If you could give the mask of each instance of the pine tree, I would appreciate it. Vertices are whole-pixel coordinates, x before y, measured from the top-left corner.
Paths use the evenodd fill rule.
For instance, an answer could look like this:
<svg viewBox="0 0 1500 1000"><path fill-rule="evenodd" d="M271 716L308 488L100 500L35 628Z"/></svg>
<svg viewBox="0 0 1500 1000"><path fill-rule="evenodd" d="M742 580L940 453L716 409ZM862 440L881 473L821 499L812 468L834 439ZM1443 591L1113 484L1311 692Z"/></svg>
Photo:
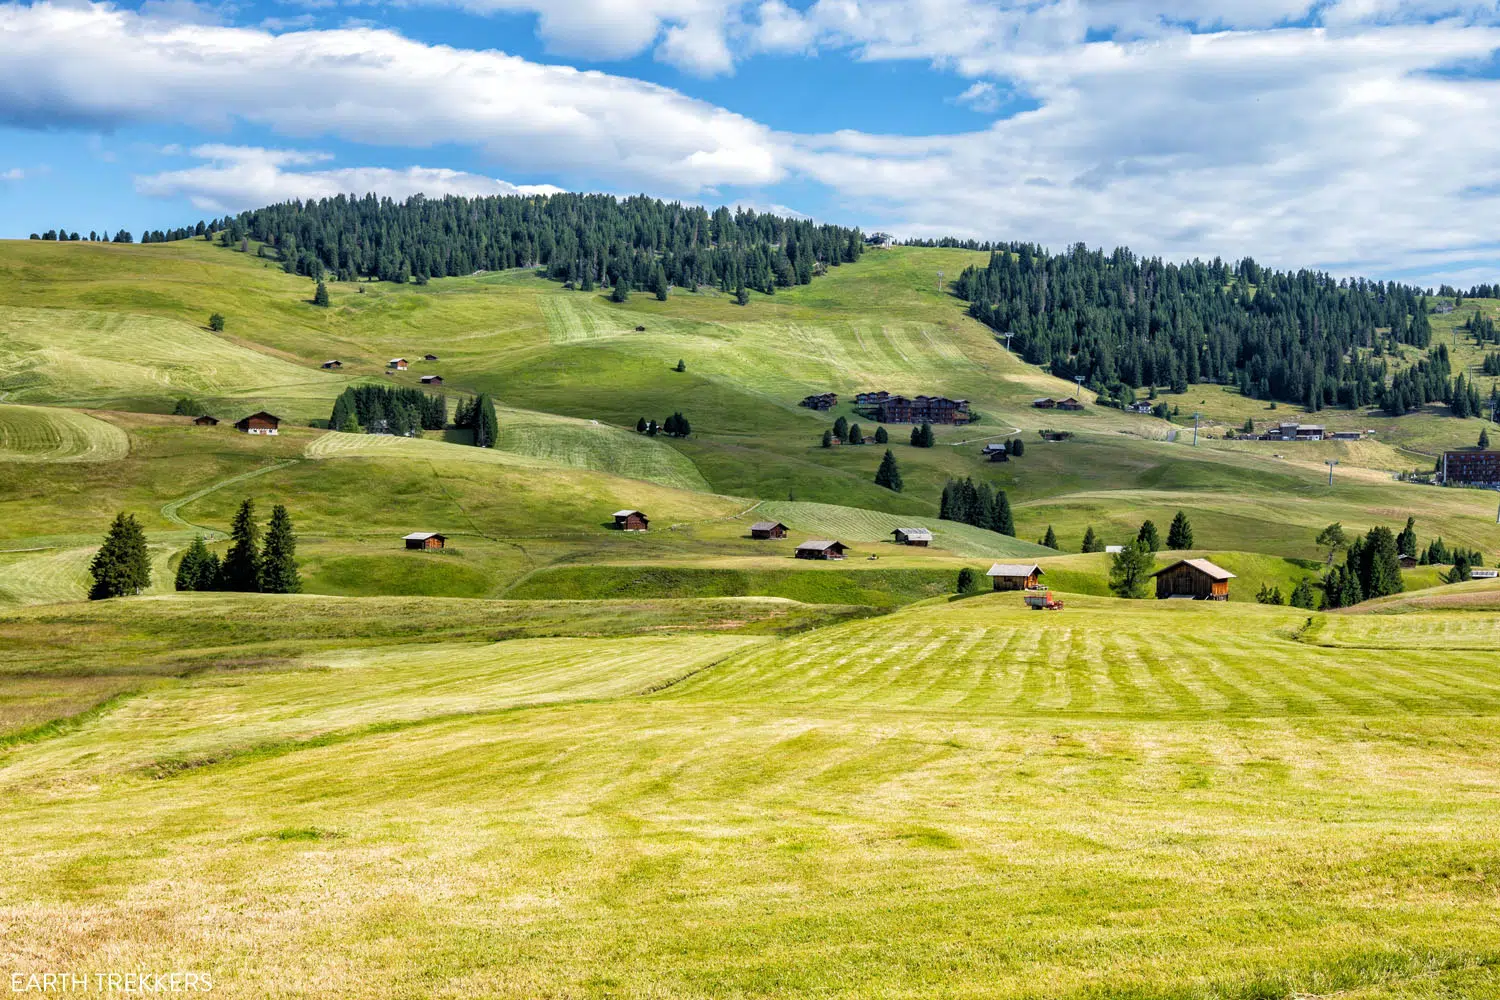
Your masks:
<svg viewBox="0 0 1500 1000"><path fill-rule="evenodd" d="M616 281L611 294L610 300L615 303L624 303L628 301L630 289L628 281L621 275Z"/></svg>
<svg viewBox="0 0 1500 1000"><path fill-rule="evenodd" d="M1056 550L1060 548L1052 525L1048 525L1045 535L1041 542L1043 546Z"/></svg>
<svg viewBox="0 0 1500 1000"><path fill-rule="evenodd" d="M638 419L636 430L639 433L645 433L647 428L647 420L643 416Z"/></svg>
<svg viewBox="0 0 1500 1000"><path fill-rule="evenodd" d="M475 399L474 424L474 446L489 448L494 447L498 438L499 428L493 399L487 394L482 393Z"/></svg>
<svg viewBox="0 0 1500 1000"><path fill-rule="evenodd" d="M935 435L931 424L924 422L920 428L922 443L921 447L930 448L935 447Z"/></svg>
<svg viewBox="0 0 1500 1000"><path fill-rule="evenodd" d="M1304 576L1296 584L1290 595L1288 603L1294 607L1312 610L1316 608L1316 597L1310 578Z"/></svg>
<svg viewBox="0 0 1500 1000"><path fill-rule="evenodd" d="M910 446L919 448L924 446L923 442L923 438L920 427L913 426L910 436Z"/></svg>
<svg viewBox="0 0 1500 1000"><path fill-rule="evenodd" d="M863 432L859 425L856 423L850 425L848 442L851 444L856 445L862 445L864 442Z"/></svg>
<svg viewBox="0 0 1500 1000"><path fill-rule="evenodd" d="M1365 600L1402 592L1404 588L1395 537L1389 528L1378 526L1367 532L1360 560L1360 580Z"/></svg>
<svg viewBox="0 0 1500 1000"><path fill-rule="evenodd" d="M965 567L960 569L957 579L956 591L959 595L974 593L977 589L977 576L971 568Z"/></svg>
<svg viewBox="0 0 1500 1000"><path fill-rule="evenodd" d="M259 572L259 589L266 593L296 593L301 591L301 583L295 556L296 540L291 519L284 505L276 504L273 509L266 533Z"/></svg>
<svg viewBox="0 0 1500 1000"><path fill-rule="evenodd" d="M218 557L208 549L202 536L198 534L180 561L175 580L175 590L180 591L203 591L215 589L217 585L220 571Z"/></svg>
<svg viewBox="0 0 1500 1000"><path fill-rule="evenodd" d="M1148 550L1139 540L1124 546L1122 550L1112 557L1109 584L1111 590L1118 598L1139 599L1147 597L1147 585L1154 562L1152 550Z"/></svg>
<svg viewBox="0 0 1500 1000"><path fill-rule="evenodd" d="M875 444L887 444L889 440L889 434L884 426L878 426L874 438Z"/></svg>
<svg viewBox="0 0 1500 1000"><path fill-rule="evenodd" d="M314 306L329 307L329 297L327 288L325 283L320 280L317 284L313 302Z"/></svg>
<svg viewBox="0 0 1500 1000"><path fill-rule="evenodd" d="M686 370L685 360L679 359L674 370L679 373L687 371Z"/></svg>
<svg viewBox="0 0 1500 1000"><path fill-rule="evenodd" d="M887 448L874 480L875 484L899 493L903 488L903 483L895 455Z"/></svg>
<svg viewBox="0 0 1500 1000"><path fill-rule="evenodd" d="M1487 428L1482 427L1479 436L1477 446L1480 450L1487 450L1490 445L1490 440L1487 432Z"/></svg>
<svg viewBox="0 0 1500 1000"><path fill-rule="evenodd" d="M254 520L254 501L248 498L243 500L232 522L230 535L231 544L221 565L221 577L219 589L240 592L253 592L258 590L260 573L259 532Z"/></svg>
<svg viewBox="0 0 1500 1000"><path fill-rule="evenodd" d="M658 301L666 301L668 297L668 280L664 269L659 264L655 269L653 275L653 290Z"/></svg>
<svg viewBox="0 0 1500 1000"><path fill-rule="evenodd" d="M1397 538L1396 544L1398 555L1404 556L1409 555L1415 557L1418 553L1418 541L1415 529L1415 518L1409 515L1404 529Z"/></svg>
<svg viewBox="0 0 1500 1000"><path fill-rule="evenodd" d="M984 526L997 533L1012 537L1015 537L1015 527L1012 509L1007 496L1004 490L996 490L988 522Z"/></svg>
<svg viewBox="0 0 1500 1000"><path fill-rule="evenodd" d="M833 435L831 430L825 430L822 435L821 442L821 447L826 448L832 448L832 443Z"/></svg>
<svg viewBox="0 0 1500 1000"><path fill-rule="evenodd" d="M210 329L215 332L223 332L225 328L225 318L222 314L214 313L210 316L209 323Z"/></svg>
<svg viewBox="0 0 1500 1000"><path fill-rule="evenodd" d="M1024 442L1018 437L1007 443L1007 452L1010 457L1015 458L1023 457L1024 453Z"/></svg>
<svg viewBox="0 0 1500 1000"><path fill-rule="evenodd" d="M848 437L848 423L845 417L840 416L835 421L833 428L833 435L843 441L847 441Z"/></svg>
<svg viewBox="0 0 1500 1000"><path fill-rule="evenodd" d="M743 280L741 280L735 292L735 301L737 305L746 306L749 304L749 292Z"/></svg>
<svg viewBox="0 0 1500 1000"><path fill-rule="evenodd" d="M1088 525L1080 551L1083 553L1090 553L1102 551L1103 547L1098 538L1092 526Z"/></svg>
<svg viewBox="0 0 1500 1000"><path fill-rule="evenodd" d="M1174 551L1189 550L1194 547L1194 541L1192 528L1184 512L1179 510L1174 517L1169 529L1167 548Z"/></svg>
<svg viewBox="0 0 1500 1000"><path fill-rule="evenodd" d="M90 564L90 573L94 581L88 597L94 600L136 595L151 585L151 567L144 534L134 516L119 512L114 520L102 544Z"/></svg>
<svg viewBox="0 0 1500 1000"><path fill-rule="evenodd" d="M1136 541L1149 553L1155 554L1160 548L1160 540L1158 531L1154 524L1151 520L1146 520L1140 527Z"/></svg>

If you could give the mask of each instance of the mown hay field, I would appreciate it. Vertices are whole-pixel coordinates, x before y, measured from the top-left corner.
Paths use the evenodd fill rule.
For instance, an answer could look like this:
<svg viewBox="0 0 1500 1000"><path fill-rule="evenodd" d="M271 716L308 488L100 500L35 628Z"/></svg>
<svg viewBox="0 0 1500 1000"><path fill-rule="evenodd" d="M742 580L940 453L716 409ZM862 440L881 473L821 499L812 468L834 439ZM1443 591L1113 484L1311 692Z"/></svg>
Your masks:
<svg viewBox="0 0 1500 1000"><path fill-rule="evenodd" d="M30 463L35 462L111 462L125 458L129 453L129 437L123 430L106 422L75 411L44 407L0 404L0 462Z"/></svg>
<svg viewBox="0 0 1500 1000"><path fill-rule="evenodd" d="M1082 598L1058 614L1025 613L1006 595L917 605L886 617L830 624L782 637L739 633L734 602L699 602L536 605L537 624L559 635L498 640L464 631L529 621L524 603L206 596L125 601L109 608L31 609L0 616L7 656L86 628L94 660L158 658L200 668L160 675L95 716L0 748L0 836L9 848L0 883L0 962L13 969L91 960L209 971L221 995L482 996L1179 997L1479 997L1499 988L1492 860L1500 855L1500 769L1493 755L1499 695L1487 650L1448 648L1445 626L1403 632L1400 657L1373 648L1385 623L1425 617L1340 616L1348 649L1319 645L1305 612L1238 605L1185 607ZM568 637L565 633L665 624L676 619L686 633Z"/></svg>

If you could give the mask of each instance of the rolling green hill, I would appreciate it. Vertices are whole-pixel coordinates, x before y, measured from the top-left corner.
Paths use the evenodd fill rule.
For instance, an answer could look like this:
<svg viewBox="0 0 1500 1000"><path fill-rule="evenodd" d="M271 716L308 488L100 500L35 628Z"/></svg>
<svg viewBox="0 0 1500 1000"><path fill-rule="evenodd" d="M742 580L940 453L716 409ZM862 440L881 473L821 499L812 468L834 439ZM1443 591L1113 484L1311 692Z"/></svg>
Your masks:
<svg viewBox="0 0 1500 1000"><path fill-rule="evenodd" d="M0 404L0 462L109 462L122 460L129 454L129 438L122 430L110 424L77 412L56 408Z"/></svg>

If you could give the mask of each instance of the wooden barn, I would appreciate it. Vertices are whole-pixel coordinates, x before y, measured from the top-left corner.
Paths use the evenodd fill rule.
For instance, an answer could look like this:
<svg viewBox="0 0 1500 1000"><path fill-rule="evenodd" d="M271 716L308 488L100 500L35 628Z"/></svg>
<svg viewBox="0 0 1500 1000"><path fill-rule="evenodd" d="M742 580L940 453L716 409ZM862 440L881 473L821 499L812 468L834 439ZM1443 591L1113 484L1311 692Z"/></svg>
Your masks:
<svg viewBox="0 0 1500 1000"><path fill-rule="evenodd" d="M795 557L799 559L824 560L841 560L845 558L846 546L841 542L834 540L811 540L798 545L795 552Z"/></svg>
<svg viewBox="0 0 1500 1000"><path fill-rule="evenodd" d="M326 369L342 369L342 364L341 360L331 359L322 363L321 368Z"/></svg>
<svg viewBox="0 0 1500 1000"><path fill-rule="evenodd" d="M994 591L1012 591L1037 589L1040 585L1039 577L1045 573L1038 564L1007 564L995 563L986 574L992 578Z"/></svg>
<svg viewBox="0 0 1500 1000"><path fill-rule="evenodd" d="M750 536L754 539L762 540L783 539L787 537L787 527L780 522L768 521L761 521L750 525Z"/></svg>
<svg viewBox="0 0 1500 1000"><path fill-rule="evenodd" d="M920 547L929 547L933 538L932 532L928 529L917 527L906 527L893 530L894 541L898 544Z"/></svg>
<svg viewBox="0 0 1500 1000"><path fill-rule="evenodd" d="M1227 601L1229 597L1229 582L1235 575L1205 559L1194 558L1181 560L1155 573L1157 599L1186 599Z"/></svg>
<svg viewBox="0 0 1500 1000"><path fill-rule="evenodd" d="M1004 462L1008 461L1008 452L1006 444L992 442L985 445L980 453L981 457L993 462Z"/></svg>
<svg viewBox="0 0 1500 1000"><path fill-rule="evenodd" d="M433 532L416 532L404 536L405 548L412 550L439 550L445 548L446 536Z"/></svg>
<svg viewBox="0 0 1500 1000"><path fill-rule="evenodd" d="M424 355L424 361L435 361L439 360L438 356L434 354L430 353Z"/></svg>
<svg viewBox="0 0 1500 1000"><path fill-rule="evenodd" d="M259 411L236 422L235 427L239 431L254 435L278 435L281 418L263 411Z"/></svg>
<svg viewBox="0 0 1500 1000"><path fill-rule="evenodd" d="M1056 407L1056 401L1050 398L1041 398L1033 400L1032 407L1040 409L1051 409Z"/></svg>
<svg viewBox="0 0 1500 1000"><path fill-rule="evenodd" d="M1064 410L1075 411L1084 410L1084 405L1077 399L1072 397L1056 401L1055 408Z"/></svg>
<svg viewBox="0 0 1500 1000"><path fill-rule="evenodd" d="M443 385L443 378L439 375L428 375L420 377L420 383L424 385Z"/></svg>
<svg viewBox="0 0 1500 1000"><path fill-rule="evenodd" d="M395 370L407 370L409 365L407 359L403 358L395 358L388 361L388 368Z"/></svg>
<svg viewBox="0 0 1500 1000"><path fill-rule="evenodd" d="M621 510L614 513L614 527L619 530L630 531L647 531L649 526L649 519L642 511L630 509L631 510Z"/></svg>
<svg viewBox="0 0 1500 1000"><path fill-rule="evenodd" d="M207 414L194 417L193 423L198 426L217 426L220 421L216 418Z"/></svg>

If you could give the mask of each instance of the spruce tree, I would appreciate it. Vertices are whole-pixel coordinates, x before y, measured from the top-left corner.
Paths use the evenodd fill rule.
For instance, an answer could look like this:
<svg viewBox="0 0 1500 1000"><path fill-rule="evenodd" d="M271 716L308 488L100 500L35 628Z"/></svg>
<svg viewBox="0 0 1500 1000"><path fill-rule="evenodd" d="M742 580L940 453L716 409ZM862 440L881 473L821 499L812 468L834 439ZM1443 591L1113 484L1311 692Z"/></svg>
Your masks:
<svg viewBox="0 0 1500 1000"><path fill-rule="evenodd" d="M209 323L210 329L215 332L223 332L225 328L225 318L222 314L214 313L210 316Z"/></svg>
<svg viewBox="0 0 1500 1000"><path fill-rule="evenodd" d="M833 431L825 429L821 438L821 447L826 448L832 448Z"/></svg>
<svg viewBox="0 0 1500 1000"><path fill-rule="evenodd" d="M1080 551L1083 553L1090 553L1101 551L1103 547L1094 531L1092 525L1088 525Z"/></svg>
<svg viewBox="0 0 1500 1000"><path fill-rule="evenodd" d="M668 280L664 269L659 264L655 269L653 275L653 290L658 301L666 301L668 297Z"/></svg>
<svg viewBox="0 0 1500 1000"><path fill-rule="evenodd" d="M619 303L624 303L628 301L630 289L628 282L622 275L616 281L610 298L612 302Z"/></svg>
<svg viewBox="0 0 1500 1000"><path fill-rule="evenodd" d="M313 300L314 306L329 307L329 297L327 288L325 283L320 280L317 284Z"/></svg>
<svg viewBox="0 0 1500 1000"><path fill-rule="evenodd" d="M1418 541L1415 529L1415 518L1409 515L1404 529L1397 538L1397 547L1398 555L1403 556L1409 555L1414 557L1418 555Z"/></svg>
<svg viewBox="0 0 1500 1000"><path fill-rule="evenodd" d="M1015 458L1023 457L1024 453L1024 443L1019 437L1008 442L1007 451L1010 457Z"/></svg>
<svg viewBox="0 0 1500 1000"><path fill-rule="evenodd" d="M268 593L298 593L302 588L295 555L296 541L292 521L284 505L278 504L273 507L272 515L266 531L260 567L260 591Z"/></svg>
<svg viewBox="0 0 1500 1000"><path fill-rule="evenodd" d="M493 399L487 394L482 393L475 399L474 432L474 445L480 447L493 448L498 438L499 428Z"/></svg>
<svg viewBox="0 0 1500 1000"><path fill-rule="evenodd" d="M889 440L889 434L884 426L878 426L874 438L876 444L886 444Z"/></svg>
<svg viewBox="0 0 1500 1000"><path fill-rule="evenodd" d="M833 435L843 441L847 441L848 437L848 421L841 416L835 420L833 427Z"/></svg>
<svg viewBox="0 0 1500 1000"><path fill-rule="evenodd" d="M636 427L636 431L639 433L645 433L647 426L646 418L642 416L638 420Z"/></svg>
<svg viewBox="0 0 1500 1000"><path fill-rule="evenodd" d="M735 301L737 305L746 306L749 304L749 292L743 280L741 280L735 293Z"/></svg>
<svg viewBox="0 0 1500 1000"><path fill-rule="evenodd" d="M1377 526L1367 533L1361 556L1361 584L1366 600L1402 592L1404 584L1401 574L1395 537L1389 528Z"/></svg>
<svg viewBox="0 0 1500 1000"><path fill-rule="evenodd" d="M202 536L198 534L180 561L175 580L175 589L179 591L204 591L216 589L220 572L219 558L208 549Z"/></svg>
<svg viewBox="0 0 1500 1000"><path fill-rule="evenodd" d="M864 442L863 432L859 425L856 423L850 425L849 432L849 443L855 445L862 445Z"/></svg>
<svg viewBox="0 0 1500 1000"><path fill-rule="evenodd" d="M1160 540L1158 531L1152 520L1146 520L1140 527L1136 541L1149 553L1155 554L1160 548Z"/></svg>
<svg viewBox="0 0 1500 1000"><path fill-rule="evenodd" d="M984 526L997 533L1012 537L1016 536L1012 509L1007 496L1004 490L996 490L989 519L989 523Z"/></svg>
<svg viewBox="0 0 1500 1000"><path fill-rule="evenodd" d="M956 593L961 594L974 593L977 589L977 576L972 568L964 567L959 570L956 586Z"/></svg>
<svg viewBox="0 0 1500 1000"><path fill-rule="evenodd" d="M1045 535L1041 542L1043 546L1056 550L1060 548L1052 525L1048 525Z"/></svg>
<svg viewBox="0 0 1500 1000"><path fill-rule="evenodd" d="M1490 440L1487 432L1487 428L1482 427L1479 436L1477 446L1480 450L1487 450L1490 445Z"/></svg>
<svg viewBox="0 0 1500 1000"><path fill-rule="evenodd" d="M1174 551L1188 550L1194 548L1194 541L1192 528L1184 512L1179 510L1174 517L1169 529L1167 548Z"/></svg>
<svg viewBox="0 0 1500 1000"><path fill-rule="evenodd" d="M144 534L134 516L119 512L114 520L102 544L90 564L90 573L94 581L88 596L92 600L136 595L151 585L151 567Z"/></svg>
<svg viewBox="0 0 1500 1000"><path fill-rule="evenodd" d="M230 547L221 565L220 590L240 592L255 592L259 589L260 569L259 532L254 520L254 501L248 498L243 500L232 522L230 535L231 541Z"/></svg>
<svg viewBox="0 0 1500 1000"><path fill-rule="evenodd" d="M894 454L887 448L874 480L875 484L900 493L903 488L903 480Z"/></svg>
<svg viewBox="0 0 1500 1000"><path fill-rule="evenodd" d="M920 427L913 426L910 436L910 446L915 447L924 447L923 439Z"/></svg>

